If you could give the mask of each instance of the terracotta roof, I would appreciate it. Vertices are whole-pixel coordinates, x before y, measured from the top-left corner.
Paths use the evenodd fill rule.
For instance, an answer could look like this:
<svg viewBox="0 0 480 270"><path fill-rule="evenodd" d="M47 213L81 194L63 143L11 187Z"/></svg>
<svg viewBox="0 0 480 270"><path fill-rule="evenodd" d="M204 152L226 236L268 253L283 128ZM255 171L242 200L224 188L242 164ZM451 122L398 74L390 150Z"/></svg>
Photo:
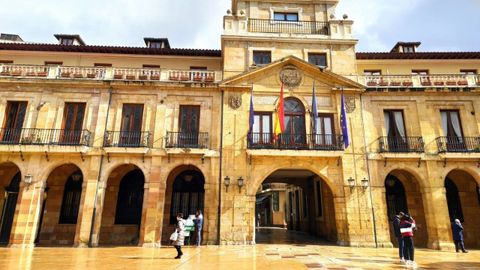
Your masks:
<svg viewBox="0 0 480 270"><path fill-rule="evenodd" d="M90 46L88 45L84 46L72 45L50 44L22 43L20 44L6 43L0 43L0 50L38 51L72 52L98 53L113 54L132 54L155 55L165 55L190 56L221 57L221 51L219 50L177 48L171 49L160 49L141 47L128 47L106 46Z"/></svg>
<svg viewBox="0 0 480 270"><path fill-rule="evenodd" d="M407 53L385 52L377 53L379 52L360 52L356 54L357 60L364 60L387 59L447 59L452 59L450 60L459 59L480 59L480 52L423 52Z"/></svg>

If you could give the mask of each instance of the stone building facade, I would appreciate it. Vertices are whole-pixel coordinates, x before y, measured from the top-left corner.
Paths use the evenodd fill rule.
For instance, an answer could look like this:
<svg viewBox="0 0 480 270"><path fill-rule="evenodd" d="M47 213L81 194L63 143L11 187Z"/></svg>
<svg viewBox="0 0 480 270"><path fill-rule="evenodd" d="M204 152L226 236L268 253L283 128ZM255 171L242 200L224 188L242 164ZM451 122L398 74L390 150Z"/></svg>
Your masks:
<svg viewBox="0 0 480 270"><path fill-rule="evenodd" d="M286 192L286 222L290 228L309 232L341 245L390 247L395 244L390 225L393 213L406 210L415 217L419 228L416 238L417 245L438 249L452 249L450 220L459 217L465 224L466 245L480 247L480 233L475 228L480 216L480 113L475 111L480 105L480 52L419 52L419 43L400 42L388 53L356 53L356 41L352 35L353 20L335 18L336 1L315 0L311 1L237 0L224 18L224 32L221 38L221 50L173 49L166 39L145 38L145 48L129 47L89 46L77 35L56 35L60 44L34 44L12 39L0 43L0 190L2 215L0 241L11 246L58 245L80 246L117 245L159 246L166 243L174 225L172 215L179 211L191 216L197 208L204 210L205 222L203 232L204 244L255 244L256 194L262 184L278 182L296 186ZM273 130L281 88L284 94L286 127L282 135L274 136ZM343 133L340 119L343 106L346 111L348 135ZM251 106L255 123L250 127ZM317 108L312 108L314 88Z"/></svg>

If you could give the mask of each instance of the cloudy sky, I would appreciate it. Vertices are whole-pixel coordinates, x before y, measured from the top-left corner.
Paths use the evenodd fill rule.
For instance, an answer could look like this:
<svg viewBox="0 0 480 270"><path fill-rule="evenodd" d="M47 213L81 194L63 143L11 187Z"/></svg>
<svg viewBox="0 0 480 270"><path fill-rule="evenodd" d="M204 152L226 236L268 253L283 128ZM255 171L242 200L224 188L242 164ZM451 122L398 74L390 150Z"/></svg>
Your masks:
<svg viewBox="0 0 480 270"><path fill-rule="evenodd" d="M0 33L17 33L26 41L51 43L56 41L52 35L56 33L80 34L87 44L131 46L144 46L142 37L168 37L173 47L201 48L219 48L223 16L230 7L230 0L74 0L0 0ZM354 30L359 43L357 51L387 51L398 41L422 41L422 51L480 51L480 0L341 0L336 13L337 18L341 18L343 14L348 14L349 18L355 21Z"/></svg>

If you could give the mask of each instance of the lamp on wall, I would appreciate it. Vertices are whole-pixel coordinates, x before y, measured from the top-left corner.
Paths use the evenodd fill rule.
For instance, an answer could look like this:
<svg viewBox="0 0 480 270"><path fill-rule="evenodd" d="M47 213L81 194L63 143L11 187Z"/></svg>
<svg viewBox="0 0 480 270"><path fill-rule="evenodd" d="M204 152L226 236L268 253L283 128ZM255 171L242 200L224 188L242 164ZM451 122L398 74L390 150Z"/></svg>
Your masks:
<svg viewBox="0 0 480 270"><path fill-rule="evenodd" d="M237 184L239 188L239 192L241 192L241 188L242 188L244 184L244 180L241 175L237 180Z"/></svg>
<svg viewBox="0 0 480 270"><path fill-rule="evenodd" d="M226 176L224 179L224 184L226 188L227 193L228 192L228 188L230 184L230 180L229 176Z"/></svg>
<svg viewBox="0 0 480 270"><path fill-rule="evenodd" d="M30 185L31 184L33 180L33 176L30 174L26 174L24 177L24 183L28 185Z"/></svg>
<svg viewBox="0 0 480 270"><path fill-rule="evenodd" d="M365 177L361 180L361 184L363 189L367 189L369 185L369 180Z"/></svg>
<svg viewBox="0 0 480 270"><path fill-rule="evenodd" d="M354 179L351 177L350 176L347 180L348 182L348 186L351 188L349 189L353 189L355 186L355 179Z"/></svg>

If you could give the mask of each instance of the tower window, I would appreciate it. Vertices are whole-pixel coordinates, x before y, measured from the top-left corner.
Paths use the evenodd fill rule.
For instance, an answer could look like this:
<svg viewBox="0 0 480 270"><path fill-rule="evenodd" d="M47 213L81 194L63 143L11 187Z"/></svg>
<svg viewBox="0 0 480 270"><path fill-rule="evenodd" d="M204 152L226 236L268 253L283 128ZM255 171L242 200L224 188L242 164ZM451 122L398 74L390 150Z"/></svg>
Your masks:
<svg viewBox="0 0 480 270"><path fill-rule="evenodd" d="M298 13L292 13L278 12L274 12L274 20L277 21L292 21L296 22L299 21L299 17Z"/></svg>
<svg viewBox="0 0 480 270"><path fill-rule="evenodd" d="M309 53L308 56L308 62L314 65L321 67L327 67L327 58L326 54L322 53Z"/></svg>
<svg viewBox="0 0 480 270"><path fill-rule="evenodd" d="M265 65L271 63L271 52L269 51L253 51L253 61L255 65Z"/></svg>

